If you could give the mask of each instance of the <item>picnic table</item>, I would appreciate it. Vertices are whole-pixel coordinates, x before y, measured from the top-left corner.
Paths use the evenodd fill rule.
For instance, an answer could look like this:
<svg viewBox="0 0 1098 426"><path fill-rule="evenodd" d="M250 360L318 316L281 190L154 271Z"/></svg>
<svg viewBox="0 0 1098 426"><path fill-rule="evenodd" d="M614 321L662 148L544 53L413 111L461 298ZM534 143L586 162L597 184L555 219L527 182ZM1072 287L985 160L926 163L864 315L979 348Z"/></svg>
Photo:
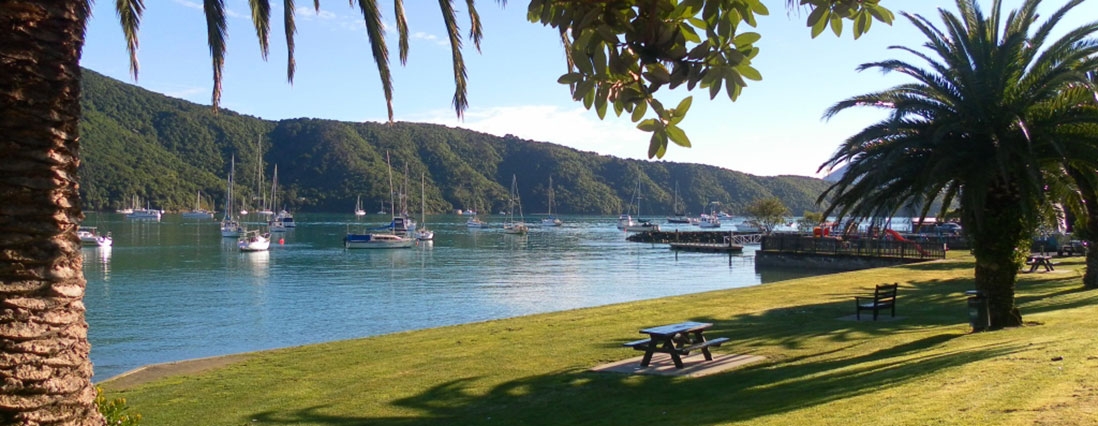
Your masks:
<svg viewBox="0 0 1098 426"><path fill-rule="evenodd" d="M641 362L641 367L648 367L653 356L656 352L669 354L677 368L685 368L680 355L688 355L692 351L701 350L706 360L713 360L709 347L718 347L729 339L724 337L711 339L707 339L704 335L704 331L710 328L714 324L689 321L684 323L671 324L642 329L640 333L647 334L649 338L626 343L623 345L639 350L644 350L645 354Z"/></svg>
<svg viewBox="0 0 1098 426"><path fill-rule="evenodd" d="M1051 256L1037 255L1030 255L1027 259L1026 264L1031 266L1028 272L1035 272L1038 268L1043 266L1046 271L1053 271L1054 269L1053 263L1051 261Z"/></svg>

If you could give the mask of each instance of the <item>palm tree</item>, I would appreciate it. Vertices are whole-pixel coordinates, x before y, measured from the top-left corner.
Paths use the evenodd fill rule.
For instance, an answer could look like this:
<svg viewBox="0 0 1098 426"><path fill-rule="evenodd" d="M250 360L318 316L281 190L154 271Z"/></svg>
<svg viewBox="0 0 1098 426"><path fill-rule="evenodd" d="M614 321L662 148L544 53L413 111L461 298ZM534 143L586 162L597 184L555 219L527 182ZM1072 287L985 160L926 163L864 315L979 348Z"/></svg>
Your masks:
<svg viewBox="0 0 1098 426"><path fill-rule="evenodd" d="M1037 8L1041 0L1029 0L1003 19L1000 0L994 1L991 15L985 15L974 0L957 0L958 15L940 9L943 31L921 15L903 15L926 36L925 53L902 46L891 47L913 54L927 64L927 69L897 59L861 65L859 71L872 68L906 74L916 81L879 92L856 96L840 102L824 113L827 118L851 107L867 106L890 110L890 116L850 137L820 169L848 165L848 172L819 198L833 203L824 214L861 219L886 217L908 202L942 199L942 216L950 205L957 203L976 260L975 284L988 295L992 328L1021 325L1021 315L1014 303L1015 279L1043 204L1049 201L1045 191L1045 173L1062 175L1068 164L1095 170L1098 153L1091 128L1096 124L1094 86L1084 75L1094 67L1098 44L1091 37L1098 28L1094 23L1073 30L1050 42L1049 31L1082 0L1071 0L1038 24Z"/></svg>
<svg viewBox="0 0 1098 426"><path fill-rule="evenodd" d="M79 65L91 0L4 0L0 8L0 100L4 113L0 115L0 198L5 200L0 212L0 379L4 383L0 398L0 424L97 425L105 423L96 410L83 298L86 281L82 274L82 261L76 228L83 217L78 194L80 91L81 73ZM358 8L362 15L392 119L392 85L381 17L376 1L358 1ZM225 48L226 13L223 0L204 0L213 68L213 105L219 104ZM451 1L439 1L451 44L456 88L452 104L460 117L467 105L461 38ZM137 75L137 32L144 7L143 0L117 0L117 10L131 56L131 73ZM271 0L251 0L252 17L264 57L267 53ZM283 20L288 49L287 78L292 80L294 73L294 1L285 0ZM408 48L407 28L401 0L394 0L401 62L406 59ZM482 30L472 0L467 0L472 39L478 48ZM312 1L319 11L319 0Z"/></svg>

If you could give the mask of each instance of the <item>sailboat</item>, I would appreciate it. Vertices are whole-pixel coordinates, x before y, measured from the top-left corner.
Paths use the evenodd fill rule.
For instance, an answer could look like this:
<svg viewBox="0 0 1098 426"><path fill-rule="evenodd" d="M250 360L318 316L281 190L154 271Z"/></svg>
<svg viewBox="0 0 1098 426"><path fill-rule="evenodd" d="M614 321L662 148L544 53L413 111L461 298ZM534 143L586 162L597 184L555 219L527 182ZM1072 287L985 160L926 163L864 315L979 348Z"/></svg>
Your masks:
<svg viewBox="0 0 1098 426"><path fill-rule="evenodd" d="M293 217L287 210L283 209L275 216L275 218L269 221L269 227L272 232L284 232L289 228L297 227ZM277 188L278 180L277 175L278 167L276 163L273 171L271 194L271 204L272 208L276 205L277 197Z"/></svg>
<svg viewBox="0 0 1098 426"><path fill-rule="evenodd" d="M548 196L548 216L541 220L541 224L544 226L561 226L563 221L553 216L552 211L554 200L554 194L552 181L552 177L550 175L549 179Z"/></svg>
<svg viewBox="0 0 1098 426"><path fill-rule="evenodd" d="M356 201L356 205L354 211L354 215L357 216L364 216L366 215L366 211L362 208L361 197L359 194Z"/></svg>
<svg viewBox="0 0 1098 426"><path fill-rule="evenodd" d="M391 228L389 233L354 233L348 232L344 239L344 244L346 249L377 249L400 248L407 248L411 247L415 244L416 240L406 236L398 235ZM387 154L386 158L389 166L390 202L393 210L395 213L396 208L393 198L391 165ZM391 226L396 222L396 214L393 213Z"/></svg>
<svg viewBox="0 0 1098 426"><path fill-rule="evenodd" d="M425 192L424 190L425 186L423 173L421 175L421 219L414 234L417 240L424 241L433 241L434 236L434 232L427 228L425 222Z"/></svg>
<svg viewBox="0 0 1098 426"><path fill-rule="evenodd" d="M274 199L268 205L266 194L263 190L263 150L261 137L257 142L256 159L256 192L257 204L256 209L258 214L265 216L273 216ZM273 191L270 196L274 197Z"/></svg>
<svg viewBox="0 0 1098 426"><path fill-rule="evenodd" d="M487 224L478 218L477 214L478 206L476 206L476 198L474 193L474 208L470 210L466 210L463 214L470 215L466 222L467 228L474 229L486 228Z"/></svg>
<svg viewBox="0 0 1098 426"><path fill-rule="evenodd" d="M231 160L231 166L227 181L226 203L224 216L220 226L220 230L222 237L227 237L234 238L239 237L242 231L242 227L235 219L232 215L233 209L233 186L235 170L235 154Z"/></svg>
<svg viewBox="0 0 1098 426"><path fill-rule="evenodd" d="M640 202L641 198L640 189L640 182L638 182L637 187L633 195L629 208L619 216L617 227L620 230L628 232L660 231L659 224L655 224L643 219L639 219L640 213ZM639 218L635 221L629 213L634 206Z"/></svg>
<svg viewBox="0 0 1098 426"><path fill-rule="evenodd" d="M685 209L679 198L679 186L676 180L674 196L672 207L674 216L670 216L666 218L667 223L684 224L689 224L693 222L685 213Z"/></svg>
<svg viewBox="0 0 1098 426"><path fill-rule="evenodd" d="M403 233L406 235L414 235L416 227L415 221L408 215L407 194L408 181L407 180L408 173L407 164L405 164L404 173L404 181L399 192L400 205L399 214L394 215L391 225L396 233ZM393 208L394 214L398 209L394 204Z"/></svg>
<svg viewBox="0 0 1098 426"><path fill-rule="evenodd" d="M517 178L514 174L513 176L510 193L509 217L508 221L503 224L504 233L516 235L523 235L527 234L529 229L522 217L521 204L518 193L517 184ZM519 215L518 221L515 220L514 213L516 204L518 205Z"/></svg>
<svg viewBox="0 0 1098 426"><path fill-rule="evenodd" d="M201 208L201 191L198 191L196 195L196 200L195 207L190 211L181 213L183 218L196 219L211 219L214 217L214 213L212 211Z"/></svg>

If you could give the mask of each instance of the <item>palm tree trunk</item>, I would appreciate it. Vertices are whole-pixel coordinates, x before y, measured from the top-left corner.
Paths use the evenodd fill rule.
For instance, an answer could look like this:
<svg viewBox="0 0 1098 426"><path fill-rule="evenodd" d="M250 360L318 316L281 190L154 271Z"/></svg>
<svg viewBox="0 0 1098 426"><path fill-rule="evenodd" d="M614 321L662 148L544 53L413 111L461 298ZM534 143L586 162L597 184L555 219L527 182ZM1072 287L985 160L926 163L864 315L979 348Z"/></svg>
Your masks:
<svg viewBox="0 0 1098 426"><path fill-rule="evenodd" d="M975 287L987 295L989 306L990 329L998 329L1023 325L1021 315L1015 304L1015 284L1018 272L1028 251L1028 241L1032 228L1025 218L1027 214L1020 210L1020 199L1009 183L992 184L987 193L987 199L984 205L982 226L967 230L976 261L975 274ZM974 218L975 213L965 212L967 223L981 223Z"/></svg>
<svg viewBox="0 0 1098 426"><path fill-rule="evenodd" d="M0 152L4 152L0 167L0 239L0 424L55 425L105 425L96 408L83 299L85 288L79 242L74 232L82 216L77 181L79 140L80 58L89 6L88 0L51 1L5 0L0 5L0 100L4 113L0 115Z"/></svg>
<svg viewBox="0 0 1098 426"><path fill-rule="evenodd" d="M1093 170L1080 170L1069 166L1068 172L1078 187L1083 203L1085 218L1083 229L1076 229L1075 233L1081 235L1088 243L1088 247L1085 252L1086 264L1083 279L1083 286L1088 289L1098 289L1098 249L1098 210L1098 192L1088 177L1093 174Z"/></svg>

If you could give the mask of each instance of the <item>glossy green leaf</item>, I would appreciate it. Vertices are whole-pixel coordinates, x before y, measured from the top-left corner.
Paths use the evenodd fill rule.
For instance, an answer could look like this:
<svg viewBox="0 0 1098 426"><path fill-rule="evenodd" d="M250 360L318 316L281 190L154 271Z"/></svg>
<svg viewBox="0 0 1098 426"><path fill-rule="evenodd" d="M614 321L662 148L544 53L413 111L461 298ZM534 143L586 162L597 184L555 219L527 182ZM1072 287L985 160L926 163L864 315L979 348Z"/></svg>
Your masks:
<svg viewBox="0 0 1098 426"><path fill-rule="evenodd" d="M757 81L762 81L762 76L760 72L749 65L745 64L741 64L735 68L743 78L750 80Z"/></svg>
<svg viewBox="0 0 1098 426"><path fill-rule="evenodd" d="M562 75L558 80L558 83L563 84L573 84L583 80L584 76L579 73L572 72L567 74Z"/></svg>
<svg viewBox="0 0 1098 426"><path fill-rule="evenodd" d="M670 141L680 146L688 148L691 147L690 141L686 134L682 129L677 126L673 125L669 125L665 127L665 131Z"/></svg>
<svg viewBox="0 0 1098 426"><path fill-rule="evenodd" d="M841 36L842 33L843 21L842 17L836 14L832 14L829 19L831 28L833 32L836 36Z"/></svg>
<svg viewBox="0 0 1098 426"><path fill-rule="evenodd" d="M636 103L636 105L631 115L631 122L638 122L643 118L647 111L647 103L643 102Z"/></svg>
<svg viewBox="0 0 1098 426"><path fill-rule="evenodd" d="M637 128L643 131L649 132L653 132L661 127L660 121L654 118L642 120L637 126Z"/></svg>
<svg viewBox="0 0 1098 426"><path fill-rule="evenodd" d="M751 45L761 39L761 35L759 33L751 32L745 32L740 34L735 37L733 43L737 49L743 48Z"/></svg>

